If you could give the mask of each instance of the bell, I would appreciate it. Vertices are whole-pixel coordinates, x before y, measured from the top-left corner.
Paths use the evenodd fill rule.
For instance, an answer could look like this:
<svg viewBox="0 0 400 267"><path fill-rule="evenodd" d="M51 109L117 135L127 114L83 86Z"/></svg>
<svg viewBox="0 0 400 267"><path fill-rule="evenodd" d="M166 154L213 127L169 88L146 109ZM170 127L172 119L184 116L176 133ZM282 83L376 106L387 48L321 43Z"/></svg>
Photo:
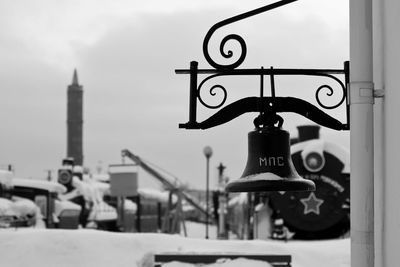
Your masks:
<svg viewBox="0 0 400 267"><path fill-rule="evenodd" d="M273 126L266 126L249 132L248 137L248 157L246 166L241 178L228 183L226 187L226 191L231 192L252 192L275 191L315 191L315 185L313 181L302 178L297 172L291 159L289 133L279 127Z"/></svg>

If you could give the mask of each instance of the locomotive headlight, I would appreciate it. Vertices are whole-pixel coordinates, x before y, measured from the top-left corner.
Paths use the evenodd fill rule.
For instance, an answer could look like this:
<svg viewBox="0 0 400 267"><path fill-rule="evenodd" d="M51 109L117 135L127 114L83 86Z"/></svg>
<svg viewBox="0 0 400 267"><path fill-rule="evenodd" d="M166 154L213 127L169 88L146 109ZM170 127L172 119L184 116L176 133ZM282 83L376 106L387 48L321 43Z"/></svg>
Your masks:
<svg viewBox="0 0 400 267"><path fill-rule="evenodd" d="M310 152L303 158L303 162L304 166L308 171L313 172L317 172L319 171L324 167L325 163L325 159L323 156L323 154L316 152Z"/></svg>
<svg viewBox="0 0 400 267"><path fill-rule="evenodd" d="M324 153L325 143L323 140L317 139L319 140L313 140L306 142L306 144L301 153L301 156L303 163L304 168L308 171L313 173L318 172L324 167L325 163Z"/></svg>

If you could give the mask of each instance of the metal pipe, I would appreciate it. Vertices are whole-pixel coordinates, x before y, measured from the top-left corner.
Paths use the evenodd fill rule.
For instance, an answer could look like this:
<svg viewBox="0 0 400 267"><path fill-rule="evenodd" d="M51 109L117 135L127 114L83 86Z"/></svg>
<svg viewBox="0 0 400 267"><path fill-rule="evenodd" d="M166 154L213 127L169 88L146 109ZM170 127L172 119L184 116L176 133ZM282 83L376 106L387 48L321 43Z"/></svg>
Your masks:
<svg viewBox="0 0 400 267"><path fill-rule="evenodd" d="M190 64L190 102L189 109L190 107L189 114L189 123L194 124L196 123L196 115L197 109L196 105L197 101L197 74L198 62L194 61L193 60Z"/></svg>
<svg viewBox="0 0 400 267"><path fill-rule="evenodd" d="M211 147L210 146L206 146L205 148L204 146L203 152L206 158L206 231L205 238L208 239L209 237L208 233L209 233L208 229L209 219L209 163L210 157L211 157L213 152Z"/></svg>
<svg viewBox="0 0 400 267"><path fill-rule="evenodd" d="M210 157L207 157L206 160L206 196L206 232L205 238L208 239L209 239L209 231L208 227L209 221L209 161Z"/></svg>
<svg viewBox="0 0 400 267"><path fill-rule="evenodd" d="M351 243L351 267L374 267L374 152L373 141L374 136L373 125L373 92L372 29L372 0L360 0L358 1L350 1L350 124L351 131L350 135L351 145Z"/></svg>
<svg viewBox="0 0 400 267"><path fill-rule="evenodd" d="M384 266L383 251L383 226L385 210L384 207L384 180L385 176L384 165L384 144L385 144L383 136L385 126L384 117L384 103L382 98L378 99L375 99L374 108L374 177L375 175L374 184L374 205L375 209L374 216L374 241L375 259L374 261L376 266ZM384 83L383 79L384 75L383 58L383 26L382 22L383 18L383 1L373 1L373 32L374 36L373 43L373 54L374 74L373 72L374 87L382 89L384 88Z"/></svg>
<svg viewBox="0 0 400 267"><path fill-rule="evenodd" d="M345 69L291 69L271 68L267 69L261 68L253 69L255 68L247 69L236 69L232 70L206 69L198 69L197 65L193 65L193 67L191 62L191 69L176 69L175 72L177 74L192 74L193 72L197 72L197 74L210 74L233 75L291 75L308 75L329 74L345 74Z"/></svg>

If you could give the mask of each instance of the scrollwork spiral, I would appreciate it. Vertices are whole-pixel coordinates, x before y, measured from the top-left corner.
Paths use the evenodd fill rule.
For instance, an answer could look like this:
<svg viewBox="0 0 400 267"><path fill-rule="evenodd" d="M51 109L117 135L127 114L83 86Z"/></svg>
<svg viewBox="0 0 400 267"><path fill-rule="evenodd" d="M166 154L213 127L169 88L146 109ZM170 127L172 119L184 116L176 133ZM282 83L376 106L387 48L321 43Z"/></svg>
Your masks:
<svg viewBox="0 0 400 267"><path fill-rule="evenodd" d="M206 103L203 99L200 92L202 87L199 87L198 94L198 98L201 103L206 107L211 109L215 109L219 108L225 104L227 97L227 91L224 86L217 84L218 85L213 85L209 90L210 95L214 97L215 96L217 95L216 89L218 89L218 87L223 94L223 98L221 102L215 105L211 105Z"/></svg>
<svg viewBox="0 0 400 267"><path fill-rule="evenodd" d="M217 29L227 25L250 17L282 6L298 0L282 0L261 7L238 15L232 17L219 22L212 26L207 33L204 39L203 44L203 53L208 63L216 69L227 69L231 70L236 68L242 64L245 59L247 53L247 49L246 44L243 38L236 34L230 34L223 38L220 45L220 52L223 57L230 59L234 55L233 51L229 50L225 53L224 48L227 42L233 40L237 41L240 45L241 49L241 53L238 57L236 61L230 64L219 64L212 59L209 53L208 47L211 37Z"/></svg>
<svg viewBox="0 0 400 267"><path fill-rule="evenodd" d="M240 54L237 59L233 63L227 64L219 64L212 59L209 54L208 49L208 45L209 39L205 39L205 43L203 48L204 50L204 55L206 59L210 65L217 69L234 69L241 65L245 59L246 57L247 52L247 48L246 44L244 40L240 35L234 34L229 34L223 38L220 44L219 50L221 55L225 58L229 59L233 57L234 53L232 50L225 51L225 48L228 42L233 41L235 41L239 43L240 47Z"/></svg>
<svg viewBox="0 0 400 267"><path fill-rule="evenodd" d="M322 103L321 98L322 91L323 89L327 89L327 91L326 95L330 97L331 96L333 96L334 92L333 88L329 85L325 84L319 87L318 88L315 95L317 103L322 107L326 109L334 109L338 107L342 104L345 99L345 91L346 90L342 90L343 94L341 99L337 104L333 105L326 105ZM343 89L343 85L342 84L342 89Z"/></svg>

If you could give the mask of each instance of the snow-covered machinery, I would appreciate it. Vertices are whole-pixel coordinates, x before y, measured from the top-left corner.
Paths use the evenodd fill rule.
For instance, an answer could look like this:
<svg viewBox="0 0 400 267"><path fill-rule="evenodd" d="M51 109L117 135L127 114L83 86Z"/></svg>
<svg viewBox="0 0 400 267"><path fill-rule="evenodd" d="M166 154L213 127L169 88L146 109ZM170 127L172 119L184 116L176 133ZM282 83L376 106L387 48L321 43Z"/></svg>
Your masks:
<svg viewBox="0 0 400 267"><path fill-rule="evenodd" d="M81 208L78 216L77 226L80 224L83 228L92 228L104 230L117 231L122 230L118 221L118 211L116 205L116 203L107 201L106 200L110 195L110 191L109 175L100 175L101 179L96 175L84 173L82 166L76 165L75 166L73 158L67 158L62 161L62 165L58 171L58 184L59 184L66 188L66 191L59 196L64 201L79 207ZM132 214L136 213L136 205L129 199L124 200L125 205L123 209L125 214Z"/></svg>
<svg viewBox="0 0 400 267"><path fill-rule="evenodd" d="M174 182L171 181L154 168L148 162L144 160L140 157L134 154L130 151L126 149L121 151L122 156L130 159L148 173L162 184L165 189L169 191L168 204L166 210L164 213L164 218L162 224L161 231L168 233L175 233L180 231L180 225L183 225L183 229L186 235L186 231L184 221L184 213L185 207L183 206L183 202L186 202L191 208L195 209L202 214L207 214L206 209L201 205L198 202L190 193L186 191L179 185L179 181L176 177ZM212 218L212 214L209 214L209 218Z"/></svg>
<svg viewBox="0 0 400 267"><path fill-rule="evenodd" d="M78 228L78 220L81 209L79 206L69 201L60 199L61 195L66 192L66 188L62 185L58 183L50 181L32 179L16 178L12 178L12 193L13 197L19 197L31 200L38 206L46 228Z"/></svg>
<svg viewBox="0 0 400 267"><path fill-rule="evenodd" d="M61 200L60 195L66 192L66 187L58 183L44 180L31 179L27 179L15 177L13 171L0 170L0 185L1 189L0 196L0 221L1 227L24 227L28 226L54 228L78 228L78 219L81 208L77 205L70 202Z"/></svg>
<svg viewBox="0 0 400 267"><path fill-rule="evenodd" d="M30 200L22 198L13 198L11 199L0 197L0 228L19 227L26 227L35 226L38 219L40 219L40 212L38 212L38 209L34 202Z"/></svg>

